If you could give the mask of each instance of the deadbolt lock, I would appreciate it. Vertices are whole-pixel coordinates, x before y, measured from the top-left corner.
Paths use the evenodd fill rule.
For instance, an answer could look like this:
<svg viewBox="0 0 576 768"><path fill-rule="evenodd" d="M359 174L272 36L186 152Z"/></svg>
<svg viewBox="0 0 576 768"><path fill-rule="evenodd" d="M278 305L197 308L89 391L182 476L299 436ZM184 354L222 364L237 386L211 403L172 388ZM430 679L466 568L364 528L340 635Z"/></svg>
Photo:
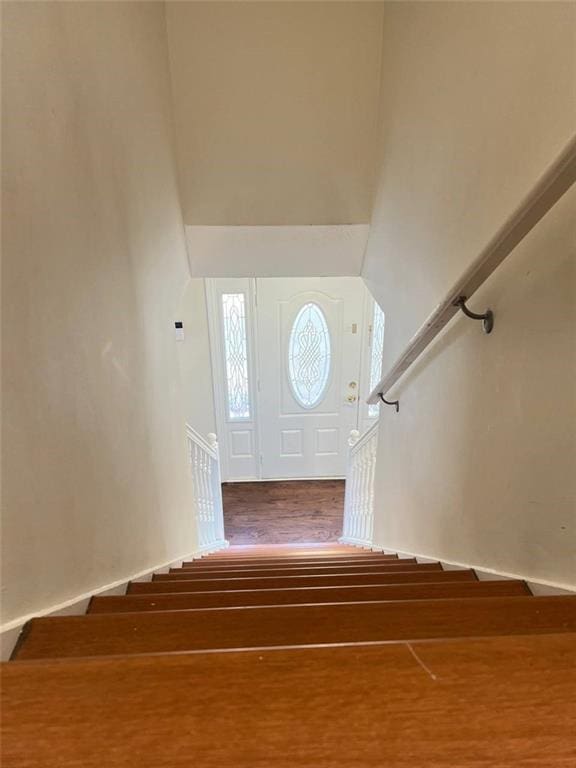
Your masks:
<svg viewBox="0 0 576 768"><path fill-rule="evenodd" d="M355 389L357 386L357 382L355 381L351 381L349 384L349 388L351 389Z"/></svg>

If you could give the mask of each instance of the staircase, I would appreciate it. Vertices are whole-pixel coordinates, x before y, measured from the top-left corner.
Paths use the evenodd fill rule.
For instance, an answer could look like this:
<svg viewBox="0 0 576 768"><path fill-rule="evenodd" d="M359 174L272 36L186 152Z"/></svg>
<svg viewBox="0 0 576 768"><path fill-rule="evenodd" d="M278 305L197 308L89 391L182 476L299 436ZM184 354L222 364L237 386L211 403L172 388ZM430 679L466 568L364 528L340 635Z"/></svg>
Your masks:
<svg viewBox="0 0 576 768"><path fill-rule="evenodd" d="M190 766L194 768L292 768L296 766L358 768L373 765L408 768L440 767L576 766L575 716L576 656L576 596L534 597L522 580L479 581L473 570L444 570L440 564L329 544L309 546L234 547L130 585L125 596L94 596L85 616L37 618L28 623L9 663L3 664L3 768L92 768Z"/></svg>

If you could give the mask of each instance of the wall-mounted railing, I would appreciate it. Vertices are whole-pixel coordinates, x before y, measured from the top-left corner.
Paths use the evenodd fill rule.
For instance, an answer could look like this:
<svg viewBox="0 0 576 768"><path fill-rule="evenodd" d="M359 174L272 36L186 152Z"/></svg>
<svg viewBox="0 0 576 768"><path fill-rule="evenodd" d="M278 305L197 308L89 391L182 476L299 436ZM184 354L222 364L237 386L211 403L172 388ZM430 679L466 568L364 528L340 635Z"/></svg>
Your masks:
<svg viewBox="0 0 576 768"><path fill-rule="evenodd" d="M453 286L411 340L402 354L369 395L367 402L371 404L382 401L394 385L430 344L457 312L462 310L470 317L483 320L487 333L492 329L493 317L484 313L475 315L464 305L521 241L576 181L576 136L574 136L557 158L540 178L531 191L461 277ZM397 406L397 401L383 401Z"/></svg>
<svg viewBox="0 0 576 768"><path fill-rule="evenodd" d="M187 423L186 428L187 446L190 470L192 477L194 508L194 515L197 528L198 540L197 553L204 553L227 547L228 543L225 539L218 444L216 436L211 432L206 440Z"/></svg>
<svg viewBox="0 0 576 768"><path fill-rule="evenodd" d="M346 479L343 533L340 542L363 547L371 547L373 538L374 512L374 483L378 436L378 422L376 422L361 436L357 430L352 430L348 443L350 447Z"/></svg>

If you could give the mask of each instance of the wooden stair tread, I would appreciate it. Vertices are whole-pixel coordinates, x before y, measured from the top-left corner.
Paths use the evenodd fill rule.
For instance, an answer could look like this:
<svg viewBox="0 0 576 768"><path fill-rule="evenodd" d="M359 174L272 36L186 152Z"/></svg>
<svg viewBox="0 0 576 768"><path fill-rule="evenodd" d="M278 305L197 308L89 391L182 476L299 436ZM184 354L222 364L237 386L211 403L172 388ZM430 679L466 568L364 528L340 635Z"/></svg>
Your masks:
<svg viewBox="0 0 576 768"><path fill-rule="evenodd" d="M295 571L305 569L313 571L320 569L327 569L331 570L357 568L355 569L391 568L409 565L421 565L430 563L418 563L416 558L402 558L404 559L374 560L356 562L344 561L332 561L324 562L320 561L306 562L281 561L280 563L250 564L217 565L213 564L206 566L192 566L183 564L179 567L173 567L169 570L190 574L198 574L246 572L250 571L259 572L271 571L275 572L284 571ZM436 561L435 566L440 565Z"/></svg>
<svg viewBox="0 0 576 768"><path fill-rule="evenodd" d="M493 596L532 595L524 582L513 580L498 581L476 581L399 585L362 586L288 589L278 590L246 590L202 593L182 593L149 595L129 595L97 596L93 598L88 609L88 613L106 613L172 610L259 605L285 605L339 602L429 599L448 597L465 597L469 598Z"/></svg>
<svg viewBox="0 0 576 768"><path fill-rule="evenodd" d="M215 591L243 589L287 588L292 587L382 584L423 582L432 581L476 581L477 578L473 570L443 571L413 571L379 573L324 575L260 577L248 577L231 579L173 580L168 580L141 582L131 582L128 586L127 593L185 592L198 591Z"/></svg>
<svg viewBox="0 0 576 768"><path fill-rule="evenodd" d="M2 671L3 755L5 768L170 768L192 765L198 768L293 768L298 765L319 768L362 768L384 764L389 768L476 768L480 766L558 768L574 765L574 734L576 670L576 635L563 634L433 642L398 643L374 646L174 655L32 663L4 664Z"/></svg>
<svg viewBox="0 0 576 768"><path fill-rule="evenodd" d="M256 576L254 577L279 576L320 575L341 574L398 572L403 570L430 571L442 570L441 563L432 563L420 564L413 561L398 561L392 564L367 564L350 566L346 565L331 566L325 567L320 566L306 567L273 567L261 569L244 569L205 571L193 571L189 569L170 568L169 573L158 573L153 576L153 580L189 579L190 580L212 578L219 579Z"/></svg>
<svg viewBox="0 0 576 768"><path fill-rule="evenodd" d="M576 596L509 597L468 599L460 598L399 602L239 608L55 617L34 619L27 624L24 635L15 652L14 658L23 659L140 653L155 653L197 650L404 640L509 634L547 633L576 631Z"/></svg>
<svg viewBox="0 0 576 768"><path fill-rule="evenodd" d="M213 561L209 559L203 560L183 561L182 568L198 570L213 569L221 569L239 567L268 567L272 566L283 567L323 565L329 565L375 563L393 563L399 560L398 556L384 555L341 557L323 557L271 558L240 560ZM402 558L407 559L415 560L415 558Z"/></svg>
<svg viewBox="0 0 576 768"><path fill-rule="evenodd" d="M359 553L358 548L352 546L342 545L332 543L320 544L312 544L288 545L284 544L278 545L244 545L232 547L218 551L207 556L212 560L221 559L225 559L233 557L271 557L278 558L302 555L349 554L353 555Z"/></svg>

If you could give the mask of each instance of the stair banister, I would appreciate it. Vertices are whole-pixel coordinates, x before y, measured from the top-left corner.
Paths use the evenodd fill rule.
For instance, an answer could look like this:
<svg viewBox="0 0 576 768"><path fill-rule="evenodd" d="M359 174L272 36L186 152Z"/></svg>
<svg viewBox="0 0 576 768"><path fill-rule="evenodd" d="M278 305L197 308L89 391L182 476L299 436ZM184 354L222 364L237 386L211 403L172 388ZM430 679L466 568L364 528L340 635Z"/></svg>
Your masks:
<svg viewBox="0 0 576 768"><path fill-rule="evenodd" d="M223 512L219 455L217 436L213 433L209 433L206 439L190 425L186 423L186 436L194 502L194 514L198 537L197 553L206 553L229 546L224 536Z"/></svg>
<svg viewBox="0 0 576 768"><path fill-rule="evenodd" d="M536 183L533 188L460 278L448 292L443 300L430 315L410 341L404 351L367 397L367 404L379 403L454 316L462 310L469 318L483 319L487 333L492 319L489 310L480 315L467 309L466 303L512 251L576 181L576 134ZM486 327L486 316L490 320Z"/></svg>
<svg viewBox="0 0 576 768"><path fill-rule="evenodd" d="M351 430L348 442L350 450L346 477L343 534L340 539L340 543L370 548L373 540L374 508L374 484L378 431L377 420L362 436L357 429Z"/></svg>

